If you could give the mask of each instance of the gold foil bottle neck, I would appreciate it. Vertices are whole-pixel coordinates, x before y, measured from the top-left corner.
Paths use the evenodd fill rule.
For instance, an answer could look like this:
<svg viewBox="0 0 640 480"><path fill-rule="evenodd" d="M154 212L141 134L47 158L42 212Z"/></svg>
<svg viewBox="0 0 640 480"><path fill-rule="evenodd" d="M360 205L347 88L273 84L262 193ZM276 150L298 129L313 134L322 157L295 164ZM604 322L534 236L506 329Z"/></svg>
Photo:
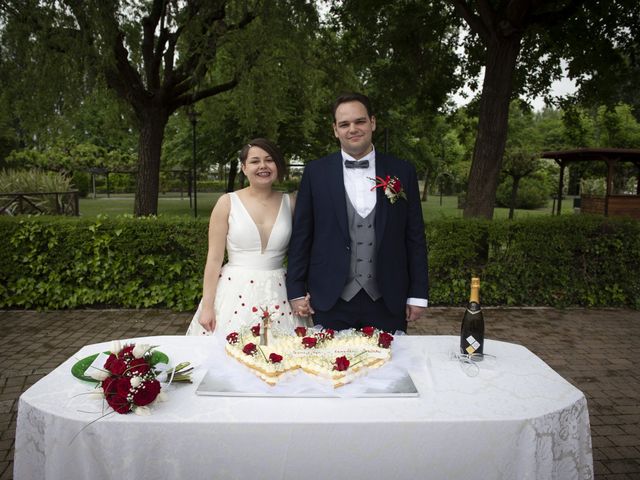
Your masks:
<svg viewBox="0 0 640 480"><path fill-rule="evenodd" d="M480 278L476 277L472 277L471 281L471 285L470 302L474 302L479 303Z"/></svg>

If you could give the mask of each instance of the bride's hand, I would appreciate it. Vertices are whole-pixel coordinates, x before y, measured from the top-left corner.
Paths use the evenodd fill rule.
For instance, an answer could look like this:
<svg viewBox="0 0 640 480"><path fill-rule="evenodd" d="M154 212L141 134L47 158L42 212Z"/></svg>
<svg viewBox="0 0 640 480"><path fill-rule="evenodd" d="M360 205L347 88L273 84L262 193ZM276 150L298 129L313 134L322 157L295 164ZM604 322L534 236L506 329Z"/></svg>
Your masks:
<svg viewBox="0 0 640 480"><path fill-rule="evenodd" d="M199 322L204 329L209 332L214 332L216 325L216 320L215 313L213 308L203 308L203 309L199 318Z"/></svg>
<svg viewBox="0 0 640 480"><path fill-rule="evenodd" d="M302 317L306 317L315 313L311 305L310 299L311 297L309 293L303 298L297 299L292 301L291 304L292 310L294 314Z"/></svg>

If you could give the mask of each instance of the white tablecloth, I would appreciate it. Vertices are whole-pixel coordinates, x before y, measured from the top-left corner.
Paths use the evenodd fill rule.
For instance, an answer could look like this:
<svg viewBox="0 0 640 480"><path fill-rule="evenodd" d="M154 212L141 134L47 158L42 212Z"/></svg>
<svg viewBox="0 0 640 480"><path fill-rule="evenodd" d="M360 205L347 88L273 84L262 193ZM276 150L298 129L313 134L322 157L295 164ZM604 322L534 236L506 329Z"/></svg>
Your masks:
<svg viewBox="0 0 640 480"><path fill-rule="evenodd" d="M168 387L169 401L154 404L152 416L111 414L92 423L100 414L102 401L88 397L89 386L71 376L70 367L79 359L109 348L109 343L87 346L20 396L16 437L14 475L17 480L46 479L342 479L548 479L593 479L590 427L585 396L523 346L488 340L484 352L496 355L495 363L481 363L479 376L469 377L449 355L459 345L457 336L405 336L396 338L397 344L410 349L416 361L410 373L421 395L415 398L268 398L199 396L194 393L205 369L195 370L193 384ZM187 360L197 364L205 362L212 344L209 338L167 336L136 339L157 346L175 362Z"/></svg>

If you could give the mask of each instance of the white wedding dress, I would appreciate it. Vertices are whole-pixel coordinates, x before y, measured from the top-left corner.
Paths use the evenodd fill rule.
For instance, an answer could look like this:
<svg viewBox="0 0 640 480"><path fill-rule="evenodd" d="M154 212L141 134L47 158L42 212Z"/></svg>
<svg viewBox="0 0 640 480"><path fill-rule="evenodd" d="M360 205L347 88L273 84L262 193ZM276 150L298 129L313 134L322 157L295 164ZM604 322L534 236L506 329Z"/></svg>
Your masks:
<svg viewBox="0 0 640 480"><path fill-rule="evenodd" d="M267 307L274 313L272 327L292 331L296 326L308 324L305 320L293 315L287 298L283 262L288 245L292 227L290 199L288 194L283 194L279 211L264 252L258 228L237 194L233 191L229 195L231 200L226 247L229 262L222 267L217 286L214 306L216 317L215 335L225 335L246 325L254 325L260 322L260 307ZM209 334L198 321L203 304L201 302L187 331L187 335L205 335ZM254 313L254 306L258 311Z"/></svg>

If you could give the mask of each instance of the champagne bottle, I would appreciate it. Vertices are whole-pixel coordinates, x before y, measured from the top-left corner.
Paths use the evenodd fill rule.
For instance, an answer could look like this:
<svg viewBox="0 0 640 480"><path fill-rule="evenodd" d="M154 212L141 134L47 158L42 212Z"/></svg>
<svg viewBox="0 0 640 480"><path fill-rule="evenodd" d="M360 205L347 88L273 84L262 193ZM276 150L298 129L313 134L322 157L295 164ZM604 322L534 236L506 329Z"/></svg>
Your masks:
<svg viewBox="0 0 640 480"><path fill-rule="evenodd" d="M481 360L482 358L484 343L484 321L479 299L480 279L474 276L471 280L471 286L470 299L464 314L461 327L460 346L462 354L478 354L477 360Z"/></svg>

